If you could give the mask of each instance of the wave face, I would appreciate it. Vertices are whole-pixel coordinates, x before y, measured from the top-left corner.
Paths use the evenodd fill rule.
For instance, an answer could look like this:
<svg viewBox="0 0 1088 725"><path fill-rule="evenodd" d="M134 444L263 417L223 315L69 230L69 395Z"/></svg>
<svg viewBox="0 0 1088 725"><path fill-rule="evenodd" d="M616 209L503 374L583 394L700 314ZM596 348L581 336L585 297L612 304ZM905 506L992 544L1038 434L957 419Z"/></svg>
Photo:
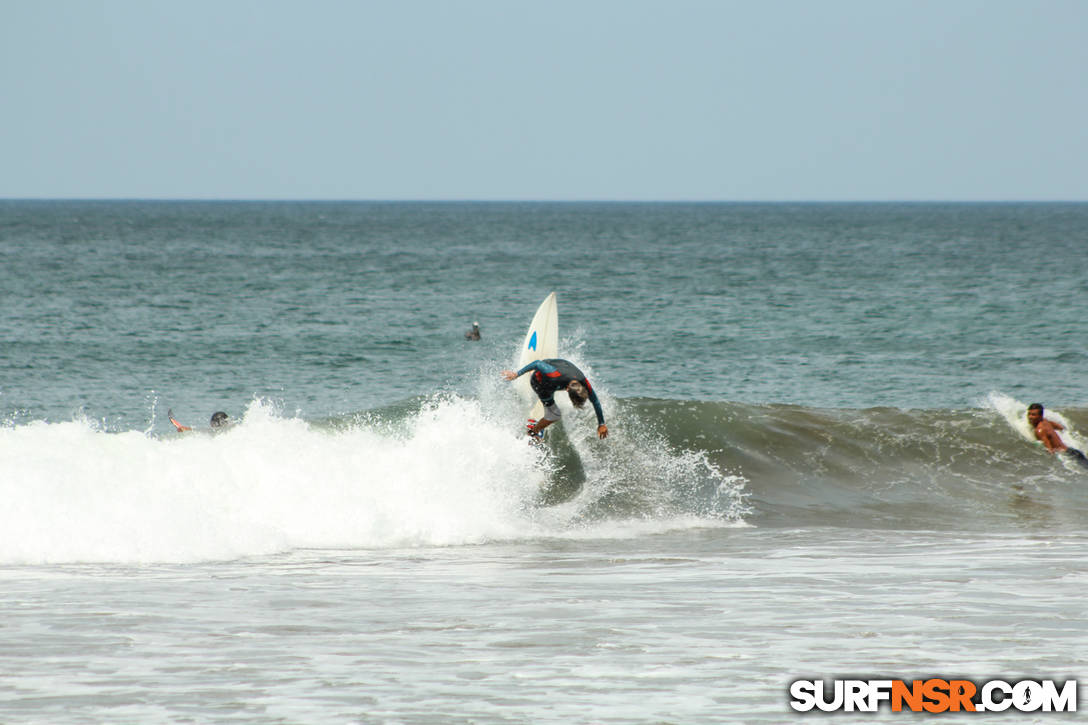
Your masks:
<svg viewBox="0 0 1088 725"><path fill-rule="evenodd" d="M819 409L780 405L757 406L729 403L682 403L641 399L634 404L642 418L657 419L671 446L697 446L706 451L710 464L744 476L750 511L745 520L756 525L878 527L913 529L1003 529L1023 526L1083 532L1088 526L1088 472L1065 457L1051 455L1033 440L1025 419L1027 404L994 392L974 410L908 410L884 408L857 410ZM1046 413L1066 424L1065 442L1080 449L1086 445L1076 430L1088 428L1088 408Z"/></svg>
<svg viewBox="0 0 1088 725"><path fill-rule="evenodd" d="M1023 417L1024 403L995 394L976 410L826 410L791 406L636 399L607 401L613 435L606 441L595 440L592 416L570 411L563 424L569 448L560 455L526 445L517 404L505 398L487 401L446 394L348 416L312 421L286 417L261 400L252 403L239 423L222 433L198 432L158 436L139 431L107 432L88 421L13 423L0 429L0 563L117 562L177 562L232 559L310 548L385 548L465 545L546 537L625 537L707 526L811 527L1084 531L1088 520L1088 474L1032 442ZM1070 445L1083 445L1075 430L1088 427L1088 408L1047 413L1065 422ZM566 481L563 456L577 455L579 481ZM558 485L571 491L548 498Z"/></svg>

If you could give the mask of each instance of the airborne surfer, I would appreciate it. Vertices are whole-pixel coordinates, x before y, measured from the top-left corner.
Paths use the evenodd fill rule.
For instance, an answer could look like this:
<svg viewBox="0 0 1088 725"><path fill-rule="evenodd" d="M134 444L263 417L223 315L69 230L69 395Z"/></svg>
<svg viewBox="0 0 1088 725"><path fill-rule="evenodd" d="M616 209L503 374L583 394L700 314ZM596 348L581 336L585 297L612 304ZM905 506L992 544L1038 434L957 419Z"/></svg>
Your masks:
<svg viewBox="0 0 1088 725"><path fill-rule="evenodd" d="M593 405L598 424L597 434L602 440L608 436L608 429L605 424L603 411L598 398L587 378L573 363L562 359L545 359L531 362L518 371L504 370L500 373L506 381L512 381L524 374L532 371L530 385L539 398L545 409L544 418L534 422L529 429L529 435L539 438L543 430L561 418L561 413L553 398L556 391L565 390L574 406L580 409L587 400Z"/></svg>
<svg viewBox="0 0 1088 725"><path fill-rule="evenodd" d="M1088 459L1083 452L1077 449L1068 447L1057 432L1066 428L1058 421L1045 419L1044 405L1037 403L1032 403L1027 410L1027 421L1033 429L1035 437L1041 442L1051 454L1062 453L1073 459L1083 467L1088 468Z"/></svg>

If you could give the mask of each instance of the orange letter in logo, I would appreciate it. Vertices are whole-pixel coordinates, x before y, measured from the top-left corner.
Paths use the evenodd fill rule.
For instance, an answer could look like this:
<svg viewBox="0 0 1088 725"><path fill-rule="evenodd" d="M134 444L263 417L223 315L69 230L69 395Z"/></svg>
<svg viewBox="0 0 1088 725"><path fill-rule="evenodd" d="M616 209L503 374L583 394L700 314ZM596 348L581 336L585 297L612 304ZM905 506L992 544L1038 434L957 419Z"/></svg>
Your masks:
<svg viewBox="0 0 1088 725"><path fill-rule="evenodd" d="M942 679L934 679L924 681L922 690L924 696L928 701L924 703L924 709L928 712L935 713L939 713L947 711L949 707L949 697L947 693L949 689L949 683Z"/></svg>
<svg viewBox="0 0 1088 725"><path fill-rule="evenodd" d="M961 707L964 711L968 711L972 712L976 709L971 699L976 693L976 686L971 681L965 680L953 680L949 682L950 701L951 699L950 708L953 711L960 711Z"/></svg>
<svg viewBox="0 0 1088 725"><path fill-rule="evenodd" d="M911 711L917 712L922 710L923 702L921 687L922 681L914 680L910 688L901 680L895 680L892 685L891 704L892 711L897 712L902 711L904 702Z"/></svg>

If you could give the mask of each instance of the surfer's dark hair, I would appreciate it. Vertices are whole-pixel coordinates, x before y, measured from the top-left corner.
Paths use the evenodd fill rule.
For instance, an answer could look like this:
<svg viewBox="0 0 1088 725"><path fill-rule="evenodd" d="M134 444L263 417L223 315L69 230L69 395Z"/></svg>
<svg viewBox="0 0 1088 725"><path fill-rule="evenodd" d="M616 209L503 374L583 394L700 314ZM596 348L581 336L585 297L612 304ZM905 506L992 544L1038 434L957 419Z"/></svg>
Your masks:
<svg viewBox="0 0 1088 725"><path fill-rule="evenodd" d="M568 395L572 404L576 407L582 407L588 398L588 393L583 385L577 381L572 381L567 388Z"/></svg>
<svg viewBox="0 0 1088 725"><path fill-rule="evenodd" d="M1040 403L1033 403L1028 406L1028 411L1037 410L1041 413L1045 412L1044 411L1044 406Z"/></svg>
<svg viewBox="0 0 1088 725"><path fill-rule="evenodd" d="M227 423L228 419L228 414L222 411L217 411L212 415L210 423L212 427L219 427Z"/></svg>

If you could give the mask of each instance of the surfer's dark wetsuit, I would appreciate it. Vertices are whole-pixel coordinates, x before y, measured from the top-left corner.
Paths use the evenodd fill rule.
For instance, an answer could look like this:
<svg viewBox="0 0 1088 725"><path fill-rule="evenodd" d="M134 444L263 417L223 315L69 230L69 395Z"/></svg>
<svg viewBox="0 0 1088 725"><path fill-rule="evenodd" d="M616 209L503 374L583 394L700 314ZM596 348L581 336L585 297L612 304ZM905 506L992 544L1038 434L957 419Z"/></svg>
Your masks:
<svg viewBox="0 0 1088 725"><path fill-rule="evenodd" d="M555 405L554 392L561 390L565 390L572 381L578 381L588 392L588 400L592 403L597 419L598 425L604 425L604 415L598 397L586 377L574 364L562 359L548 359L531 362L516 373L518 377L532 370L530 385L545 407L549 408Z"/></svg>
<svg viewBox="0 0 1088 725"><path fill-rule="evenodd" d="M1068 447L1063 451L1061 453L1071 459L1076 463L1085 468L1088 469L1088 459L1083 452L1077 449Z"/></svg>

